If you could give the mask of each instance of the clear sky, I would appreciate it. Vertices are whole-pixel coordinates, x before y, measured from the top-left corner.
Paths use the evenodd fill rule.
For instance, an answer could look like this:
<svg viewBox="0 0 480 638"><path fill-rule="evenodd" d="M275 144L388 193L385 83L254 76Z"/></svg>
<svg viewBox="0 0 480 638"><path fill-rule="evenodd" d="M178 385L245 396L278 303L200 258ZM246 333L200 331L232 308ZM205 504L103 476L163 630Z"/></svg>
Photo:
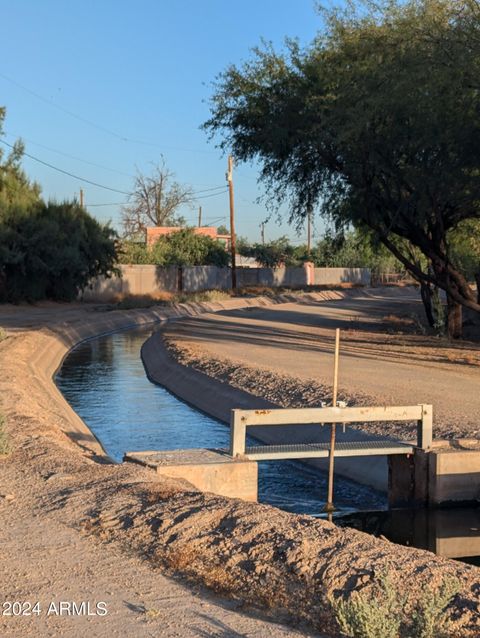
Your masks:
<svg viewBox="0 0 480 638"><path fill-rule="evenodd" d="M304 44L310 42L321 25L313 0L244 0L237 2L226 0L75 0L16 0L5 5L2 12L0 80L0 105L7 107L4 139L11 144L18 137L24 138L27 153L64 170L119 191L130 192L136 170L146 173L163 156L179 182L190 184L196 192L225 185L226 159L198 127L209 115L208 102L214 77L231 63L238 63L250 57L249 50L264 38L280 48L286 36L297 37ZM110 220L119 228L120 204L126 200L125 195L93 186L57 172L27 157L22 164L29 176L41 184L44 197L60 199L77 195L83 187L88 210L102 221ZM265 208L254 203L261 191L256 184L257 172L254 166L240 165L235 170L236 217L237 233L258 241L260 234L259 224L266 216ZM202 205L204 222L228 223L228 193L206 197L207 191L195 205L182 211L192 224L196 221L198 205ZM300 242L292 227L271 220L266 227L266 240L285 234Z"/></svg>

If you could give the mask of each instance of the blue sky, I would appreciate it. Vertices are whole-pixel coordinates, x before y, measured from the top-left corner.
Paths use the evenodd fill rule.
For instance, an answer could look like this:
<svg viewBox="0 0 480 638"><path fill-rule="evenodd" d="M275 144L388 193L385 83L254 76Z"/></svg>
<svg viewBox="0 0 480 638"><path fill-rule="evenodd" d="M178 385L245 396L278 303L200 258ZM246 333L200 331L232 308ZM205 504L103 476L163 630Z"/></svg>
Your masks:
<svg viewBox="0 0 480 638"><path fill-rule="evenodd" d="M0 80L0 105L6 106L5 140L10 143L20 136L25 140L27 152L49 163L92 181L126 192L131 190L136 169L147 174L162 155L179 182L188 183L197 191L225 185L226 159L198 127L209 116L208 99L212 91L210 83L227 65L249 59L249 50L264 38L281 47L286 36L297 37L303 45L312 40L321 23L313 0L245 0L238 2L223 0L136 0L106 0L69 2L53 0L17 0L4 6L2 17ZM124 195L82 183L25 157L23 165L28 174L42 185L44 197L61 199L75 195L83 187L87 208L99 219L119 225L119 204L126 199ZM237 233L258 241L260 234L259 224L266 216L265 207L254 203L261 191L256 185L257 171L253 166L240 165L235 168L236 218ZM183 209L183 214L194 224L198 205L202 204L204 220L228 223L228 197L227 193L199 200L193 209ZM266 227L267 240L286 234L300 242L293 229L285 224L279 226L272 219Z"/></svg>

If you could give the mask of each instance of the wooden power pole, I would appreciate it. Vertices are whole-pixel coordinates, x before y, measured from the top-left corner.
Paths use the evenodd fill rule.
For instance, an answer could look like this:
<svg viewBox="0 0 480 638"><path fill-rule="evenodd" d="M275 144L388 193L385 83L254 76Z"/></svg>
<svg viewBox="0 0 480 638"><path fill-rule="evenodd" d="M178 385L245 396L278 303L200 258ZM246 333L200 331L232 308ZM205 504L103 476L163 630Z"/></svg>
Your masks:
<svg viewBox="0 0 480 638"><path fill-rule="evenodd" d="M202 219L202 208L203 207L199 206L198 217L198 227L201 227Z"/></svg>
<svg viewBox="0 0 480 638"><path fill-rule="evenodd" d="M265 222L262 222L261 225L261 240L263 246L265 243Z"/></svg>
<svg viewBox="0 0 480 638"><path fill-rule="evenodd" d="M232 289L236 289L237 285L236 276L236 256L234 214L234 199L233 176L233 158L229 154L228 161L227 179L229 191L230 213L230 235L231 257Z"/></svg>
<svg viewBox="0 0 480 638"><path fill-rule="evenodd" d="M83 209L84 203L84 194L83 189L80 188L80 192L79 190L80 196L80 207L82 207Z"/></svg>

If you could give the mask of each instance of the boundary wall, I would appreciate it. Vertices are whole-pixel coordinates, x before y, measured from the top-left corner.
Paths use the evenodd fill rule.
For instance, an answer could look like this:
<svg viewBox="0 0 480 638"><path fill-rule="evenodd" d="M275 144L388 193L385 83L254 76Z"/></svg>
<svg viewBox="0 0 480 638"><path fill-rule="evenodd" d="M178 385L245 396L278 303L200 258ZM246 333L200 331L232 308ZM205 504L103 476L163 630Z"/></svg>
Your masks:
<svg viewBox="0 0 480 638"><path fill-rule="evenodd" d="M116 301L129 295L148 295L154 297L163 292L193 292L217 289L222 290L231 288L231 269L213 266L163 267L152 265L120 265L121 276L108 279L101 277L94 280L81 296L83 301L105 302ZM237 268L237 286L242 287L252 286L287 287L302 287L312 285L334 285L347 284L369 286L371 281L371 273L369 269L361 268L314 268L312 264L308 263L301 267L281 268Z"/></svg>

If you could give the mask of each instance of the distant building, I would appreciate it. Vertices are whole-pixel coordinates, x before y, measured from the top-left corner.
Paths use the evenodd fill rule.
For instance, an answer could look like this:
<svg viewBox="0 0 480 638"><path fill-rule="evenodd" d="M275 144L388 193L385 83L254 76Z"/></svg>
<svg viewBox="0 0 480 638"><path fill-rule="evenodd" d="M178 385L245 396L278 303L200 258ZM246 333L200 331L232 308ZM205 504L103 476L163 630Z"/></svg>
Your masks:
<svg viewBox="0 0 480 638"><path fill-rule="evenodd" d="M147 246L151 246L161 237L184 229L184 227L176 226L171 227L165 226L160 226L156 227L147 227L146 232L146 238ZM220 241L225 244L225 248L227 251L230 247L230 235L218 234L216 227L205 227L194 227L193 230L194 234L203 235L211 237L212 239Z"/></svg>

